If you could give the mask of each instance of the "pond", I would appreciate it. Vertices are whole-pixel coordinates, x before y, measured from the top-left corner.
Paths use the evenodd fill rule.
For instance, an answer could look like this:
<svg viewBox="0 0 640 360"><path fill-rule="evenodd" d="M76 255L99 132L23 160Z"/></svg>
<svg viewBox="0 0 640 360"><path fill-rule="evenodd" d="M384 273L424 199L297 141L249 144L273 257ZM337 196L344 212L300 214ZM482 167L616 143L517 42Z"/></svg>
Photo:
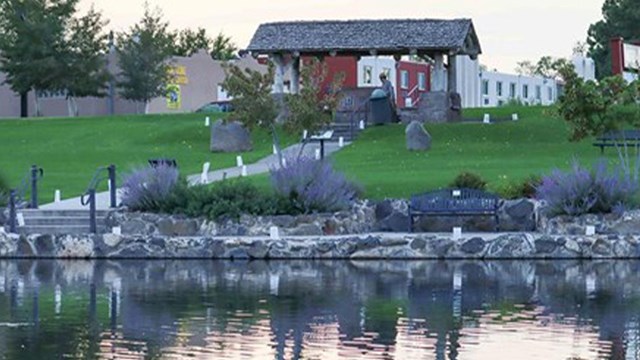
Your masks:
<svg viewBox="0 0 640 360"><path fill-rule="evenodd" d="M0 261L0 359L432 359L546 359L640 359L640 261L567 262L563 261L510 261L476 262L467 261L253 262L192 261Z"/></svg>

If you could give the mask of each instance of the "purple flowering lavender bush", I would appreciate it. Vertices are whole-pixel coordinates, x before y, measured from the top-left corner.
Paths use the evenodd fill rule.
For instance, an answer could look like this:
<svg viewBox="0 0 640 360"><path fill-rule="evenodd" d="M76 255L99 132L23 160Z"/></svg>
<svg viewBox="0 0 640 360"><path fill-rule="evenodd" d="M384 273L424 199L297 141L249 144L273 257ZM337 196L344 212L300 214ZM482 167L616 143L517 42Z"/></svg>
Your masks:
<svg viewBox="0 0 640 360"><path fill-rule="evenodd" d="M155 167L146 167L133 170L132 172L125 176L122 186L122 204L131 210L138 211L160 211L165 207L165 203L171 196L173 191L180 182L179 171L174 167L163 165L159 165Z"/></svg>
<svg viewBox="0 0 640 360"><path fill-rule="evenodd" d="M303 213L338 211L348 209L351 204L357 197L359 191L357 186L351 182L341 173L335 170L328 160L319 161L308 157L301 157L297 159L286 159L287 167L271 169L271 180L276 194L289 199L293 208Z"/></svg>
<svg viewBox="0 0 640 360"><path fill-rule="evenodd" d="M635 176L623 167L617 167L610 171L605 161L599 161L590 169L583 167L577 162L573 163L571 170L567 171L555 170L549 175L543 177L541 184L537 187L536 195L538 199L546 201L548 214L552 216L559 215L567 215L576 216L588 213L602 213L621 212L628 208L634 208L638 203L638 193L639 189L637 176Z"/></svg>

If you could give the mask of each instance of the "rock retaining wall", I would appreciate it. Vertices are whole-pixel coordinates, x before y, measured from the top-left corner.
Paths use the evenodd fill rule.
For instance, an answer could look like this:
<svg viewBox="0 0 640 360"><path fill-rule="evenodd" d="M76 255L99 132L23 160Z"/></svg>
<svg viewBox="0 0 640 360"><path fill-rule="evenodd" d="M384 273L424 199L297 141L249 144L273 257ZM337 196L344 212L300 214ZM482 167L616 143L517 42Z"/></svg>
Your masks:
<svg viewBox="0 0 640 360"><path fill-rule="evenodd" d="M286 237L276 240L263 237L173 237L149 235L66 235L62 236L42 235L22 236L0 233L0 257L33 258L195 258L245 260L254 259L515 259L541 259L640 258L640 235L626 235L568 236L531 233L483 234L467 234L463 238L455 240L448 234L414 234L374 233L357 235Z"/></svg>

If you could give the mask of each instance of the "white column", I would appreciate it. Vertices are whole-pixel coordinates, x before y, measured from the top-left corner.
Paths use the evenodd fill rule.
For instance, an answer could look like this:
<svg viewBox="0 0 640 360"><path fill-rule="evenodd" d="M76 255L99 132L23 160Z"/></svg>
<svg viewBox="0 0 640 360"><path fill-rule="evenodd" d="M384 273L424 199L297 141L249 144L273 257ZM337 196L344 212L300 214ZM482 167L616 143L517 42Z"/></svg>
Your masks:
<svg viewBox="0 0 640 360"><path fill-rule="evenodd" d="M284 59L281 54L275 54L271 57L275 65L276 65L274 77L274 87L275 93L281 94L284 93L284 80L285 68Z"/></svg>
<svg viewBox="0 0 640 360"><path fill-rule="evenodd" d="M299 93L300 83L300 58L296 56L293 60L291 70L291 94L295 94Z"/></svg>
<svg viewBox="0 0 640 360"><path fill-rule="evenodd" d="M432 91L446 91L445 86L445 79L444 58L444 54L436 54L434 57L435 63L433 68L432 81Z"/></svg>

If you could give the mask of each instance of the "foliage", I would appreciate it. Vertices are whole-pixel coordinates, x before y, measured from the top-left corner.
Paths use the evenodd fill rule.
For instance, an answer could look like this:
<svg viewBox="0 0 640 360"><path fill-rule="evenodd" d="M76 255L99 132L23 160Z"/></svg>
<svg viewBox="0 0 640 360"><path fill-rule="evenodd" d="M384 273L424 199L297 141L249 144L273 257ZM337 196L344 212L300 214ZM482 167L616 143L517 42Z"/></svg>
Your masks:
<svg viewBox="0 0 640 360"><path fill-rule="evenodd" d="M132 27L126 32L118 34L118 43L117 50L121 72L118 85L121 89L120 93L126 99L148 103L152 99L166 94L167 83L170 79L170 59L173 47L171 34L167 31L168 23L164 22L160 10L151 11L146 3L143 17L140 22Z"/></svg>
<svg viewBox="0 0 640 360"><path fill-rule="evenodd" d="M136 211L159 211L165 208L166 203L177 186L181 182L177 168L161 164L154 167L148 167L136 169L129 174L125 176L122 186L122 204L131 210Z"/></svg>
<svg viewBox="0 0 640 360"><path fill-rule="evenodd" d="M576 141L589 136L597 136L609 131L621 128L627 124L636 125L640 120L640 107L636 104L640 103L640 82L635 82L628 84L619 76L605 78L598 82L590 81L585 81L577 75L572 67L567 66L561 69L561 74L565 82L564 94L560 96L558 106L559 113L570 125L572 129L571 140Z"/></svg>
<svg viewBox="0 0 640 360"><path fill-rule="evenodd" d="M325 63L322 63L316 59L312 59L309 64L304 64L301 73L301 84L299 94L288 94L286 97L286 102L290 115L285 124L285 128L292 133L299 133L306 130L312 133L331 123L339 100L339 94L344 78L344 73L338 74L332 79L328 89L323 89L322 86L327 79L328 73L328 69Z"/></svg>
<svg viewBox="0 0 640 360"><path fill-rule="evenodd" d="M201 50L209 51L212 41L206 33L205 28L199 28L195 31L190 29L185 29L179 32L171 34L173 38L173 45L172 54L178 56L189 57Z"/></svg>
<svg viewBox="0 0 640 360"><path fill-rule="evenodd" d="M8 202L7 197L9 193L10 188L8 182L2 173L0 171L0 207L5 206Z"/></svg>
<svg viewBox="0 0 640 360"><path fill-rule="evenodd" d="M295 159L289 159L286 167L271 169L271 181L276 193L290 200L293 208L303 213L322 212L329 212L347 209L356 198L358 193L357 187L345 178L343 174L335 170L328 160L319 161L302 156Z"/></svg>
<svg viewBox="0 0 640 360"><path fill-rule="evenodd" d="M556 169L550 175L542 177L542 183L537 187L536 197L547 202L547 210L551 216L564 214L576 216L588 213L604 213L619 212L627 208L637 206L638 184L638 179L619 167L610 172L605 161L600 161L590 170L581 166L575 161L571 170L564 172Z"/></svg>
<svg viewBox="0 0 640 360"><path fill-rule="evenodd" d="M541 77L556 79L560 77L560 69L570 65L570 62L564 58L556 58L549 56L542 56L535 64L528 60L524 61L518 62L515 70L517 74L532 76L543 76Z"/></svg>
<svg viewBox="0 0 640 360"><path fill-rule="evenodd" d="M109 35L104 34L103 29L107 22L102 19L102 15L91 8L87 14L71 21L70 28L71 33L69 38L65 64L67 68L64 75L58 87L67 91L67 97L70 104L70 115L78 116L78 109L74 98L91 96L98 97L104 96L104 90L110 77L107 67L105 52L108 46Z"/></svg>
<svg viewBox="0 0 640 360"><path fill-rule="evenodd" d="M222 86L232 98L231 103L234 109L234 120L238 120L246 127L250 129L260 126L270 128L275 125L275 121L278 114L278 110L277 105L271 93L274 76L274 72L273 67L269 67L268 71L264 74L258 71L247 68L244 70L237 66L232 64L223 65L226 75Z"/></svg>
<svg viewBox="0 0 640 360"><path fill-rule="evenodd" d="M477 189L482 190L486 189L487 182L483 180L481 176L471 172L464 171L457 175L455 179L450 183L450 187L457 188L462 188Z"/></svg>
<svg viewBox="0 0 640 360"><path fill-rule="evenodd" d="M205 217L212 220L237 219L243 214L258 215L292 214L293 209L289 205L287 200L269 193L262 192L247 180L241 179L234 179L215 183L211 185L200 185L189 187L184 183L180 183L161 206L160 211L168 213L176 213L194 217Z"/></svg>
<svg viewBox="0 0 640 360"><path fill-rule="evenodd" d="M76 6L79 0L49 0L45 1L33 0L0 0L0 70L6 74L6 81L16 93L24 94L30 90L41 91L50 91L61 90L63 79L67 78L67 55L69 51L69 43L68 38L73 16L76 10ZM40 114L36 96L36 115Z"/></svg>
<svg viewBox="0 0 640 360"><path fill-rule="evenodd" d="M231 38L226 36L221 32L212 40L211 52L210 50L211 55L214 60L230 60L236 58L237 46L233 43Z"/></svg>
<svg viewBox="0 0 640 360"><path fill-rule="evenodd" d="M640 7L637 0L605 0L602 6L602 11L603 19L589 26L587 42L589 49L588 55L595 60L597 76L600 79L611 75L611 62L610 39L620 37L631 40L640 39Z"/></svg>
<svg viewBox="0 0 640 360"><path fill-rule="evenodd" d="M498 192L503 198L508 199L530 198L534 198L536 194L537 188L541 183L542 177L538 175L531 175L520 181L513 181L499 188Z"/></svg>

